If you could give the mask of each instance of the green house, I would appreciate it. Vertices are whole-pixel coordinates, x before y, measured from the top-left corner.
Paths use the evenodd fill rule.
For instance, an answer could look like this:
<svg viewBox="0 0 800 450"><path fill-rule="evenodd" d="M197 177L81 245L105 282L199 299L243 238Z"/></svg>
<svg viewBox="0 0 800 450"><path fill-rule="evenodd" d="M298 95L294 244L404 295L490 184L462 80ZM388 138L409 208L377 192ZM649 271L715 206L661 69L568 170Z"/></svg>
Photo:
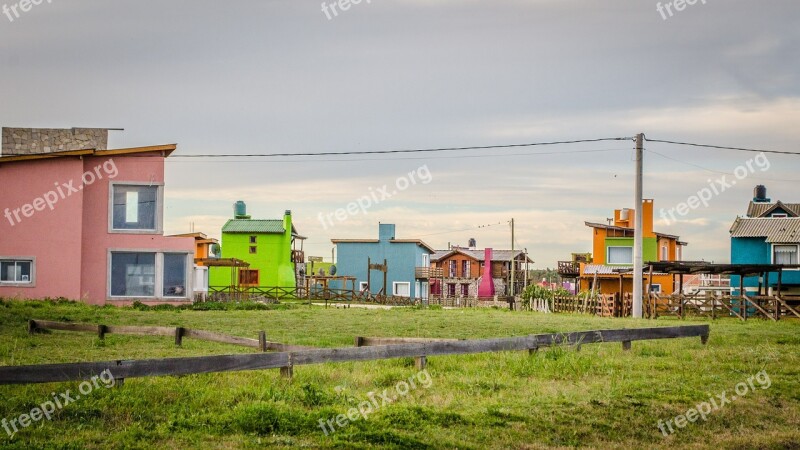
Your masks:
<svg viewBox="0 0 800 450"><path fill-rule="evenodd" d="M294 250L295 242L306 238L298 235L292 223L291 211L287 210L282 220L256 220L247 215L244 202L236 202L234 219L228 220L222 229L221 246L221 258L233 258L250 263L249 267L238 270L238 280L232 280L232 270L226 267L210 267L209 286L221 287L231 285L232 281L241 286L284 287L296 288L296 277L295 262L302 262L303 256L302 251Z"/></svg>

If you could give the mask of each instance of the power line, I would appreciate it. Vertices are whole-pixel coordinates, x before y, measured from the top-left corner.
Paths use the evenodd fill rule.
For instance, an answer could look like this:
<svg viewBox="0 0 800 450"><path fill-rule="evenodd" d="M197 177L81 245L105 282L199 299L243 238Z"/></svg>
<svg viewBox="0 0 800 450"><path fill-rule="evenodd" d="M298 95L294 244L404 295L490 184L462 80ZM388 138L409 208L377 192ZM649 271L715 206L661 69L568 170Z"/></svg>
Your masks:
<svg viewBox="0 0 800 450"><path fill-rule="evenodd" d="M322 156L360 155L375 154L423 153L477 150L498 149L543 146L599 142L608 141L617 141L632 140L628 137L618 137L616 138L604 138L530 143L480 146L453 147L410 149L359 151L333 152L286 153L241 154L208 154L186 155L172 155L171 158L220 158L243 157L249 158L254 157L296 157L303 156L307 157Z"/></svg>
<svg viewBox="0 0 800 450"><path fill-rule="evenodd" d="M726 172L712 169L699 165L668 156L652 150L645 150L649 153L654 154L663 158L694 167L710 172L724 175L728 175L735 176L735 174L733 173ZM780 179L759 177L754 177L759 180L773 181L777 181L792 182L797 180Z"/></svg>
<svg viewBox="0 0 800 450"><path fill-rule="evenodd" d="M425 237L438 235L466 231L470 231L500 225L504 222L500 222L494 223L476 226L471 227L457 230L450 230L446 231L422 235L418 235L418 237Z"/></svg>
<svg viewBox="0 0 800 450"><path fill-rule="evenodd" d="M522 157L570 154L610 152L628 151L630 149L594 149L592 150L571 150L550 152L520 153L512 153L476 155L442 156L412 157L384 158L329 159L315 159L311 161L306 159L300 160L271 160L267 161L235 160L215 161L215 163L237 163L246 162L250 163L254 162L259 163L299 163L320 162L353 162L376 161L391 161L449 159L491 158L518 156ZM170 162L191 163L205 163L209 161L195 160L188 160L176 161L170 159L179 155L175 155L166 160Z"/></svg>
<svg viewBox="0 0 800 450"><path fill-rule="evenodd" d="M718 149L739 151L761 153L766 153L790 155L800 155L798 152L793 152L773 150L764 150L745 148L723 146L702 144L681 142L675 141L651 139L645 137L645 141L652 142L697 147Z"/></svg>

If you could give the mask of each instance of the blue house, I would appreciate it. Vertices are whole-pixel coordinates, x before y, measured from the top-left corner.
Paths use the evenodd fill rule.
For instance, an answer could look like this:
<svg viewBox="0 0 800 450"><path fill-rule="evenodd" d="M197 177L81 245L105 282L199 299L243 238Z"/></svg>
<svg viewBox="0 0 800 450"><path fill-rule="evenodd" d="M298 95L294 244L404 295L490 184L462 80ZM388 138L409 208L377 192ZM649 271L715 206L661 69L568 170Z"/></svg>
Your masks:
<svg viewBox="0 0 800 450"><path fill-rule="evenodd" d="M393 295L415 299L427 299L429 290L430 256L435 250L419 239L396 239L395 224L379 224L378 239L331 239L336 246L337 260L337 275L355 277L357 288L362 291L368 290L373 294ZM384 287L384 273L379 269L369 270L369 265L382 265L386 262L386 283ZM368 285L368 277L371 285Z"/></svg>
<svg viewBox="0 0 800 450"><path fill-rule="evenodd" d="M737 217L730 230L731 238L731 264L770 264L797 265L800 252L800 203L773 202L768 199L765 186L758 186L753 199L749 205L746 217ZM800 269L784 269L781 279L781 293L785 295L800 295ZM744 278L745 292L757 292L759 284L759 277ZM764 282L766 287L770 288L777 295L778 274L773 271ZM739 295L740 276L731 276L731 284L735 295Z"/></svg>

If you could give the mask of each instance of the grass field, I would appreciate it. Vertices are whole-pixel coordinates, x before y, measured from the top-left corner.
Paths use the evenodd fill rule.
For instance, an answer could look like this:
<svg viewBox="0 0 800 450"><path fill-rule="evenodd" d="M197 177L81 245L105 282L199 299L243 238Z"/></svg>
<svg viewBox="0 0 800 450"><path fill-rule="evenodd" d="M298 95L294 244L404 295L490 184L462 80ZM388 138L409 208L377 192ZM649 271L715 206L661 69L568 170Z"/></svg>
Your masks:
<svg viewBox="0 0 800 450"><path fill-rule="evenodd" d="M0 448L260 448L264 446L322 448L648 448L785 449L800 448L800 322L735 321L726 319L713 322L707 347L697 338L634 343L631 352L623 352L620 344L591 344L578 351L567 347L544 349L532 356L522 352L428 358L428 373L418 373L410 359L295 367L293 380L282 379L277 370L170 377L127 379L123 386L106 389L102 385L51 415L20 431L12 438L0 428ZM254 338L263 329L271 341L325 347L353 346L353 336L480 338L601 329L676 325L699 322L671 320L644 321L489 310L395 309L391 310L329 309L299 305L284 305L268 310L190 311L101 308L58 302L0 302L0 365L14 365L242 353L252 353L251 349L186 339L179 349L170 338L109 335L102 341L92 334L59 332L29 336L25 325L29 318L118 325L182 326ZM60 393L78 391L79 382L40 385L0 386L0 420L17 418ZM665 437L657 426L725 392L730 401L737 385L761 372L763 376L741 395L707 415ZM391 403L375 407L371 413L325 435L318 421L333 419L384 391L397 394L399 383L412 377L417 385Z"/></svg>

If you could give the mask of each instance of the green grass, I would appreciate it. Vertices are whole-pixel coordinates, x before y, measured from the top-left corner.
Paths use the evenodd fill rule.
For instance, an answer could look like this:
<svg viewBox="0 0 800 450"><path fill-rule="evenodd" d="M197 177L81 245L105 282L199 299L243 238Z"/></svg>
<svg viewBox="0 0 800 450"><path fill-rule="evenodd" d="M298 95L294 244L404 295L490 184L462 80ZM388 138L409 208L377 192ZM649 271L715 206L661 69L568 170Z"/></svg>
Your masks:
<svg viewBox="0 0 800 450"><path fill-rule="evenodd" d="M545 348L534 354L515 352L429 358L430 388L420 385L391 404L326 436L317 421L332 419L369 399L369 392L393 391L398 382L418 375L411 358L295 367L293 380L282 379L277 370L153 378L127 379L121 388L98 389L57 412L51 420L43 420L19 432L12 440L0 428L0 448L259 448L265 446L323 448L641 448L800 449L800 326L797 322L738 321L725 319L711 323L711 339L706 347L696 338L633 343L632 352L622 352L620 344L585 344L579 353L570 347ZM607 319L576 315L548 315L492 309L480 310L405 309L379 310L321 308L297 304L276 305L264 310L212 310L93 307L62 302L28 302L0 301L0 365L14 365L248 353L250 349L188 339L177 349L170 338L108 335L104 341L89 333L54 332L29 336L25 325L29 318L115 325L182 326L254 338L263 329L271 341L326 347L353 346L353 336L382 336L480 338L614 328L680 325L696 321ZM772 387L755 390L666 438L656 429L658 420L672 419L695 405L734 387L763 369L768 372ZM80 382L0 387L0 419L16 418L52 397L51 393L77 392Z"/></svg>

